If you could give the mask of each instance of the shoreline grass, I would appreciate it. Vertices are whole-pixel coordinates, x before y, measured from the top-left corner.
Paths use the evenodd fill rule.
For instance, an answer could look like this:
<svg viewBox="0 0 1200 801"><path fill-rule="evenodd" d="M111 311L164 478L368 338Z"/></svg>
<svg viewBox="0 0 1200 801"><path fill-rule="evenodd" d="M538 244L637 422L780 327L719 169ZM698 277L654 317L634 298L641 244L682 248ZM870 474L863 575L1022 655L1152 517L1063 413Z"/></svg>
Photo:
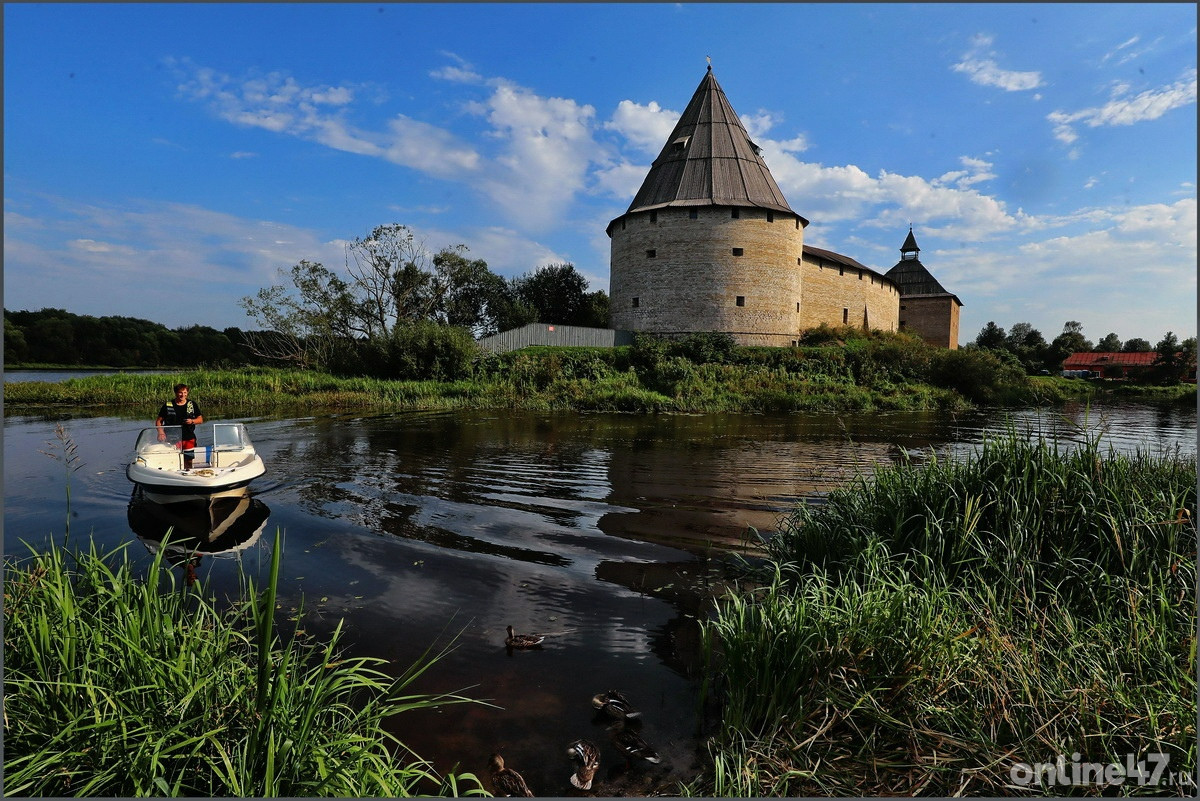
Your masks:
<svg viewBox="0 0 1200 801"><path fill-rule="evenodd" d="M438 794L486 795L475 775L442 776L384 729L384 718L413 709L470 701L457 695L413 695L408 687L441 656L427 653L395 680L381 670L382 659L344 657L339 651L340 625L325 644L280 637L274 626L280 540L277 532L269 579L261 590L243 575L243 598L223 613L198 588L178 587L159 550L143 579L135 575L124 547L108 553L53 548L21 563L6 558L4 604L4 770L6 794L22 796L381 797Z"/></svg>
<svg viewBox="0 0 1200 801"><path fill-rule="evenodd" d="M712 771L684 791L719 797L783 796L1195 794L1196 762L1196 464L1183 456L1104 453L1095 441L1070 451L1011 435L987 442L977 454L961 462L890 467L835 491L820 506L800 506L769 545L771 568L757 585L727 597L702 631L713 691L720 700L722 722L711 749ZM1170 760L1162 785L1115 783L1025 785L1021 766L1048 762L1121 764L1159 754Z"/></svg>
<svg viewBox="0 0 1200 801"><path fill-rule="evenodd" d="M991 373L978 354L945 351L936 366L926 349L885 350L883 344L875 351L842 351L836 348L779 349L737 348L723 361L696 362L668 351L645 353L632 348L536 348L479 359L471 377L452 381L410 381L336 376L310 370L256 367L222 370L200 369L150 373L126 373L80 377L60 382L23 381L4 384L5 411L16 413L60 408L144 410L171 397L174 383L189 383L205 408L237 409L240 413L306 411L448 409L521 409L548 411L784 413L802 411L961 410L977 406L1048 406L1074 399L1112 396L1161 402L1195 403L1195 386L1107 389L1084 381ZM910 351L927 360L924 367L904 367Z"/></svg>

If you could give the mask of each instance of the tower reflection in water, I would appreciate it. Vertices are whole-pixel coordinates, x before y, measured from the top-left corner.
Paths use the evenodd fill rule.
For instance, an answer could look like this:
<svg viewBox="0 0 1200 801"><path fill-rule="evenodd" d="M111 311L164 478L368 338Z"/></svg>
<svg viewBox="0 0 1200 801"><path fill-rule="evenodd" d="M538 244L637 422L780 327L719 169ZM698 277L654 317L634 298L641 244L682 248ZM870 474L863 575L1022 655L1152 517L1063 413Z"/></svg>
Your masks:
<svg viewBox="0 0 1200 801"><path fill-rule="evenodd" d="M215 498L205 501L191 501L161 504L149 500L134 492L128 507L128 521L131 529L153 555L161 550L166 561L172 565L182 567L189 585L195 581L195 571L205 556L235 556L256 543L264 530L270 511L267 505L247 492L240 496Z"/></svg>

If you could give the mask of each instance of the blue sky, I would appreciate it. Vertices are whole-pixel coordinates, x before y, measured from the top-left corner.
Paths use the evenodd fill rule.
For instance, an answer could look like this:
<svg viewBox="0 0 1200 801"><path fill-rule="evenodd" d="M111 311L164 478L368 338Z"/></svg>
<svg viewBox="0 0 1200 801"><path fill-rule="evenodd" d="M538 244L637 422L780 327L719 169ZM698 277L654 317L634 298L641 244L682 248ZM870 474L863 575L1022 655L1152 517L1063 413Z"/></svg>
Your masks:
<svg viewBox="0 0 1200 801"><path fill-rule="evenodd" d="M4 4L4 308L60 307L79 314L135 316L167 324L254 327L237 304L303 258L343 270L346 243L383 223L404 223L433 249L461 243L501 275L516 276L546 263L571 262L598 288L608 290L608 222L623 212L705 72L706 57L793 209L811 221L804 240L886 272L895 263L911 222L927 268L963 301L960 340L968 343L986 322L1030 322L1050 339L1075 319L1093 341L1109 332L1156 341L1169 329L1182 338L1196 333L1196 5L1190 4L22 4Z"/></svg>

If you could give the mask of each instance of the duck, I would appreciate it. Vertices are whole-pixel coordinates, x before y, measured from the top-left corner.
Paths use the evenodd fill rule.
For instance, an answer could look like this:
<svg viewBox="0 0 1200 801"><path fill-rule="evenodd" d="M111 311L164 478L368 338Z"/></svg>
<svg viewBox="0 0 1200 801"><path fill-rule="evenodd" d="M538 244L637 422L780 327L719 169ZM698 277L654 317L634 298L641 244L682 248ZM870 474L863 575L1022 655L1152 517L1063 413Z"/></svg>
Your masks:
<svg viewBox="0 0 1200 801"><path fill-rule="evenodd" d="M505 643L506 647L513 648L532 648L540 645L545 639L544 635L524 634L515 633L512 625L507 625L507 636Z"/></svg>
<svg viewBox="0 0 1200 801"><path fill-rule="evenodd" d="M662 761L659 755L638 733L627 728L623 720L619 720L612 724L609 728L613 743L625 755L627 762L627 768L631 766L634 759L641 759L656 765Z"/></svg>
<svg viewBox="0 0 1200 801"><path fill-rule="evenodd" d="M600 763L600 752L596 745L588 740L581 739L573 742L568 746L567 753L569 757L581 763L570 778L571 784L578 789L585 790L591 789L592 781Z"/></svg>
<svg viewBox="0 0 1200 801"><path fill-rule="evenodd" d="M621 692L614 690L599 693L593 696L592 703L595 708L610 718L629 722L634 721L640 722L641 712L635 709Z"/></svg>
<svg viewBox="0 0 1200 801"><path fill-rule="evenodd" d="M492 780L494 789L497 795L508 797L516 796L527 797L534 797L520 773L513 769L506 767L503 757L498 753L493 753L490 758L489 765L492 772Z"/></svg>

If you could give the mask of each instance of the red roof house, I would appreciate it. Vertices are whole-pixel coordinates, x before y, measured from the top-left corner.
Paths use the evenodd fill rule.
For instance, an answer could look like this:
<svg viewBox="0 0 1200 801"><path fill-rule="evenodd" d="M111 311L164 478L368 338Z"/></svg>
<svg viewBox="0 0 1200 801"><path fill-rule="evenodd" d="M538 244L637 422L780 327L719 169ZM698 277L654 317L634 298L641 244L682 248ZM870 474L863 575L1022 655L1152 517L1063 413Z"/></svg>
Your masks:
<svg viewBox="0 0 1200 801"><path fill-rule="evenodd" d="M1123 378L1128 377L1130 370L1143 371L1149 368L1159 357L1155 350L1145 352L1079 352L1071 354L1063 363L1062 370L1088 370L1098 372L1102 378Z"/></svg>

